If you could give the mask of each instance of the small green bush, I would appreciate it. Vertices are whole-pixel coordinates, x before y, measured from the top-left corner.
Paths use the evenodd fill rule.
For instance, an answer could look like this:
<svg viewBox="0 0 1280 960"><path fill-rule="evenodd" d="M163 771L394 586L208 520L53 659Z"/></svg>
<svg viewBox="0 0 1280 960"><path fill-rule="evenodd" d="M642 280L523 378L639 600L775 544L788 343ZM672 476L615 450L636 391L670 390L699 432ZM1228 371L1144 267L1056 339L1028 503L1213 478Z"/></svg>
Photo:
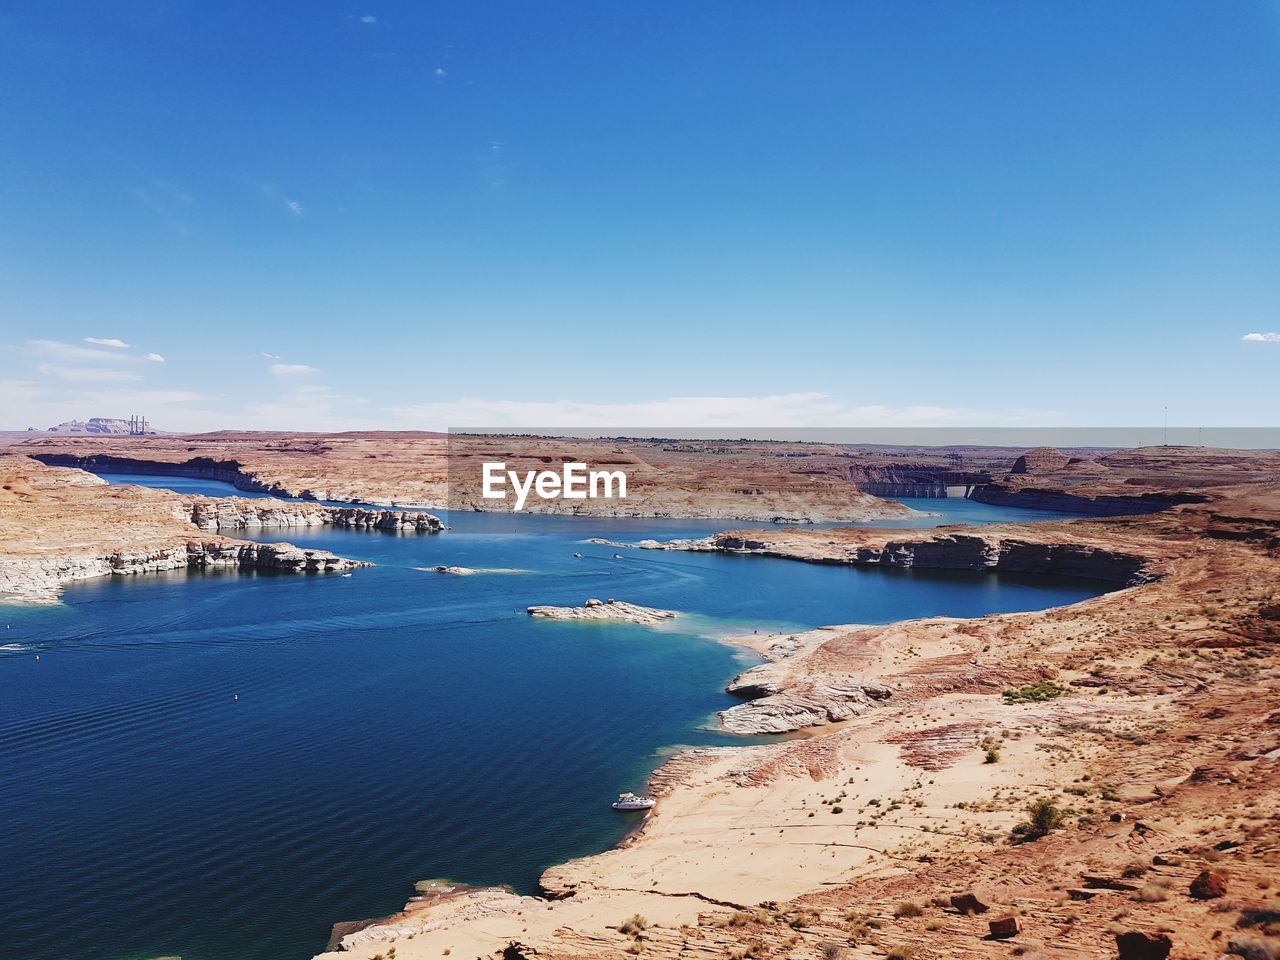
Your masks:
<svg viewBox="0 0 1280 960"><path fill-rule="evenodd" d="M1057 806L1051 798L1041 798L1028 805L1029 821L1018 824L1013 830L1014 834L1029 840L1039 839L1061 826L1068 815Z"/></svg>
<svg viewBox="0 0 1280 960"><path fill-rule="evenodd" d="M1025 702L1043 702L1051 700L1069 692L1067 688L1050 681L1043 681L1023 687L1004 691L1003 696L1008 703Z"/></svg>

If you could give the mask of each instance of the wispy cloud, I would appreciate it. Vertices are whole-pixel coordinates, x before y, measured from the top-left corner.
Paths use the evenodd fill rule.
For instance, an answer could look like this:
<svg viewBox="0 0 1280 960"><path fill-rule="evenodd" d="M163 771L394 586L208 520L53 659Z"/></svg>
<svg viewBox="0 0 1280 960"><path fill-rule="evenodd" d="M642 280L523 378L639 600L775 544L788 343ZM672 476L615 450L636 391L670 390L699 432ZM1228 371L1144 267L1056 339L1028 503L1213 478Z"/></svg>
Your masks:
<svg viewBox="0 0 1280 960"><path fill-rule="evenodd" d="M267 359L276 360L280 360L282 356L264 351L260 352L260 356Z"/></svg>
<svg viewBox="0 0 1280 960"><path fill-rule="evenodd" d="M25 346L30 355L43 359L64 362L106 362L117 363L130 361L130 355L110 349L97 349L53 340L36 339L26 341Z"/></svg>
<svg viewBox="0 0 1280 960"><path fill-rule="evenodd" d="M131 382L141 379L139 375L132 371L111 368L69 367L56 364L41 364L37 368L41 374L68 382L81 383Z"/></svg>
<svg viewBox="0 0 1280 960"><path fill-rule="evenodd" d="M446 76L446 70L442 67L437 67L434 72L434 75L441 78Z"/></svg>
<svg viewBox="0 0 1280 960"><path fill-rule="evenodd" d="M1252 342L1280 342L1280 332L1257 332L1245 334L1242 338L1243 341Z"/></svg>
<svg viewBox="0 0 1280 960"><path fill-rule="evenodd" d="M305 213L305 209L299 201L289 198L273 183L261 183L261 189L264 196L274 203L277 202L283 205L286 211L294 218L301 218Z"/></svg>
<svg viewBox="0 0 1280 960"><path fill-rule="evenodd" d="M306 376L319 373L318 369L306 364L274 363L269 366L269 371L273 376L280 377L287 377Z"/></svg>
<svg viewBox="0 0 1280 960"><path fill-rule="evenodd" d="M164 363L165 359L155 352L142 355L130 352L129 344L117 338L85 337L84 341L88 346L53 340L37 339L26 341L23 348L26 360L40 375L71 383L120 383L141 380L140 368L145 362Z"/></svg>
<svg viewBox="0 0 1280 960"><path fill-rule="evenodd" d="M364 15L359 18L360 22L369 25L375 25L379 23L379 18L375 15Z"/></svg>
<svg viewBox="0 0 1280 960"><path fill-rule="evenodd" d="M571 401L521 401L474 399L392 408L399 421L429 429L472 426L553 427L632 427L641 426L708 427L931 426L947 426L967 419L970 413L955 408L921 405L894 407L882 405L849 405L817 391L759 396L701 397L679 397L631 403L587 403Z"/></svg>

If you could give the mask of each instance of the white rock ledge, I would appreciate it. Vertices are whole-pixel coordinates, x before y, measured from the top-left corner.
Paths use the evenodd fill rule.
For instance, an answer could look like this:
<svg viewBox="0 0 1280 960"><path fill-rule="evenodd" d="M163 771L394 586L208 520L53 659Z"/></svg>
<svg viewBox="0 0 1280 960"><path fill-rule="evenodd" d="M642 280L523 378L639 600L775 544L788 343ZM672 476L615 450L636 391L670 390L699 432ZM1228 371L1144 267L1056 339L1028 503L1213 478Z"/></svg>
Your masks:
<svg viewBox="0 0 1280 960"><path fill-rule="evenodd" d="M603 601L589 597L581 607L566 607L545 605L528 607L527 611L530 616L546 619L569 621L611 621L650 625L654 625L676 618L677 612L642 606L612 599Z"/></svg>

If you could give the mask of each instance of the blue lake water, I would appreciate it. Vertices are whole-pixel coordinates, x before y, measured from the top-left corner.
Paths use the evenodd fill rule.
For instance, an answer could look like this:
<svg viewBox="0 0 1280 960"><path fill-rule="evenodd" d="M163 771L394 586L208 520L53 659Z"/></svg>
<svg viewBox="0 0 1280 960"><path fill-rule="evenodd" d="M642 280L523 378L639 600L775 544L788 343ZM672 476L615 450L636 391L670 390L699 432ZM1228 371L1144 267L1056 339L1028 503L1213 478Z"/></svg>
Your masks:
<svg viewBox="0 0 1280 960"><path fill-rule="evenodd" d="M789 630L826 624L1044 608L1097 595L1104 587L1090 582L957 573L861 570L750 557L623 550L580 542L593 536L624 540L700 535L726 527L725 521L620 520L468 514L451 517L452 532L434 536L327 530L269 536L378 563L349 577L241 572L179 573L96 580L70 586L58 607L0 606L0 801L0 922L7 956L106 960L180 954L185 960L300 960L323 948L333 921L393 913L411 893L414 880L439 877L532 890L543 868L616 843L630 823L607 807L617 791L638 788L674 745L741 742L709 729L715 712L732 704L722 685L751 661L708 636L738 629ZM523 612L532 603L577 604L592 595L682 610L671 629L534 621ZM1026 513L959 501L936 501L954 523L1022 518ZM415 569L439 564L529 571L455 578ZM225 495L227 485L158 477L152 485Z"/></svg>

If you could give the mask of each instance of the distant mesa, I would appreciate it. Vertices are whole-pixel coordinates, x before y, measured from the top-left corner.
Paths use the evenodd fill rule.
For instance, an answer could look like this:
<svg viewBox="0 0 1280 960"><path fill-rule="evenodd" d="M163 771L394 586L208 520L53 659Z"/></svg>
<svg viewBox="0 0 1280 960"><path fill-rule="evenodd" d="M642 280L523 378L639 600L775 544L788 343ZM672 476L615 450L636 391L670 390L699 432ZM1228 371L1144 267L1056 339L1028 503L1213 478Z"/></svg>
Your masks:
<svg viewBox="0 0 1280 960"><path fill-rule="evenodd" d="M47 433L101 435L155 435L161 432L154 429L146 418L141 416L134 416L127 419L96 417L92 417L84 421L70 420L48 428ZM34 432L36 428L29 428L29 432Z"/></svg>
<svg viewBox="0 0 1280 960"><path fill-rule="evenodd" d="M1044 478L1057 474L1064 482L1068 482L1065 478L1070 476L1101 477L1112 472L1106 465L1088 457L1067 454L1057 448L1049 447L1039 447L1027 451L1015 460L1009 471L1009 476L1036 476Z"/></svg>
<svg viewBox="0 0 1280 960"><path fill-rule="evenodd" d="M1053 473L1063 469L1072 462L1072 458L1055 448L1051 447L1039 447L1027 451L1016 459L1009 472L1013 474L1040 474Z"/></svg>

